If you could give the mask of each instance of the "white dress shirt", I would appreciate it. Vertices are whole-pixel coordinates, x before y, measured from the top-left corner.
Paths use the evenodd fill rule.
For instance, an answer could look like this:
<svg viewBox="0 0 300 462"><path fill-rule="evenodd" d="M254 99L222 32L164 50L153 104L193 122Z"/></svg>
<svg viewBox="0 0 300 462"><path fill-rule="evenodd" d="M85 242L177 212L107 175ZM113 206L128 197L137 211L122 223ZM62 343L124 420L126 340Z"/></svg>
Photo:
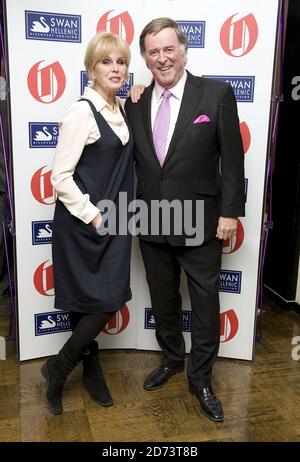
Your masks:
<svg viewBox="0 0 300 462"><path fill-rule="evenodd" d="M174 130L175 126L177 120L184 91L184 89L187 77L187 73L185 70L182 76L175 86L168 88L173 96L169 99L170 105L170 123L168 132L166 148L167 153L169 146ZM155 81L155 83L152 94L151 109L151 118L152 132L157 112L159 107L162 100L162 95L165 89Z"/></svg>
<svg viewBox="0 0 300 462"><path fill-rule="evenodd" d="M55 153L52 170L51 181L57 193L58 197L64 204L71 214L75 216L87 224L91 222L99 212L98 208L90 202L90 198L89 194L83 194L74 181L73 176L76 166L79 161L85 146L93 143L101 137L99 130L92 111L88 103L76 101L70 108L60 122L59 137ZM124 145L128 142L129 136L128 128L121 113L120 108L113 110L97 91L87 86L84 92L83 97L90 100L105 119L109 125ZM123 102L118 98L119 104Z"/></svg>

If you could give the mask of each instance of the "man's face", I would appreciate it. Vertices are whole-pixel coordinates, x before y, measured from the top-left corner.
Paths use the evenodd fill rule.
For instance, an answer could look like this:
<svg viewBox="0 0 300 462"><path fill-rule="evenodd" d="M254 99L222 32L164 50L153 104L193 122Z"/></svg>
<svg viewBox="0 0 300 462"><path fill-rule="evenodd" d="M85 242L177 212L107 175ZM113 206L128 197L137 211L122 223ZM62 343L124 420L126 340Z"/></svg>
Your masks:
<svg viewBox="0 0 300 462"><path fill-rule="evenodd" d="M159 33L146 35L145 40L145 54L146 64L152 73L155 80L162 86L166 88L173 88L180 79L183 74L186 61L186 56L184 51L182 48L174 29L167 27L169 28L162 29Z"/></svg>

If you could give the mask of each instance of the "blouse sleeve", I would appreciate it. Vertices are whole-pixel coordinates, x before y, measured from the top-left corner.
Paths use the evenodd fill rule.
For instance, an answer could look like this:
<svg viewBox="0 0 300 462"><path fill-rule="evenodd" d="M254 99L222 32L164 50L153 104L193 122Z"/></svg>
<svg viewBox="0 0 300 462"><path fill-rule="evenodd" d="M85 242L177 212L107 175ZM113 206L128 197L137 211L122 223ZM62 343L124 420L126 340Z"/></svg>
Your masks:
<svg viewBox="0 0 300 462"><path fill-rule="evenodd" d="M91 222L99 212L99 209L91 203L89 194L83 194L74 181L73 176L76 166L82 154L92 128L93 119L90 115L90 109L87 103L81 102L76 102L70 108L62 120L60 125L58 142L55 153L53 164L51 179L52 184L56 191L59 199L64 204L71 214L83 221L86 224Z"/></svg>

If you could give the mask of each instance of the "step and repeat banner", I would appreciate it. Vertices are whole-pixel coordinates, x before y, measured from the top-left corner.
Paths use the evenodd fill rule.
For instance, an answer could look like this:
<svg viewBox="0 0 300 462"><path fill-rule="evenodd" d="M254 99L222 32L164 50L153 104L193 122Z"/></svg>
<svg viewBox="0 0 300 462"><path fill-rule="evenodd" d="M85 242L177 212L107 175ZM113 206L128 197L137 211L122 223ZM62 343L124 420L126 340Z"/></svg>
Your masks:
<svg viewBox="0 0 300 462"><path fill-rule="evenodd" d="M73 101L79 98L87 82L83 62L86 45L96 31L105 30L121 35L129 44L132 54L129 79L118 94L125 99L128 89L135 83L150 84L151 76L139 52L139 35L145 24L155 17L168 16L176 20L188 37L189 47L187 69L196 75L227 81L232 85L237 99L245 159L246 218L239 219L237 235L224 243L220 290L221 307L220 356L252 360L255 331L257 283L266 160L278 10L278 0L187 0L90 0L86 3L79 0L10 0L6 2L12 129L12 139L16 232L19 358L23 360L55 354L70 335L69 313L53 309L54 288L51 251L52 221L56 196L50 181L52 161L57 142L59 121ZM102 348L132 348L154 350L160 349L155 339L155 325L142 261L136 238L133 245L131 284L133 293L133 300L122 308L99 337ZM187 353L190 348L190 333L192 318L184 275L182 281L183 306L182 313L182 326L186 341Z"/></svg>

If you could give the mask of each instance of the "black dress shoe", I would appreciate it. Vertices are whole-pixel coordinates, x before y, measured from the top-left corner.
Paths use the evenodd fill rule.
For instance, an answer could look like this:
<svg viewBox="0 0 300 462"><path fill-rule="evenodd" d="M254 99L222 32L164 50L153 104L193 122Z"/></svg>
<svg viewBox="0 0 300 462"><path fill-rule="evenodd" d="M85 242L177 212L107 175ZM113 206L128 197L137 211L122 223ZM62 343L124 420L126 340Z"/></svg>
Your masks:
<svg viewBox="0 0 300 462"><path fill-rule="evenodd" d="M154 390L159 388L166 384L170 377L176 373L181 372L184 370L184 365L181 366L177 368L171 368L167 366L161 366L152 371L147 378L144 383L143 388L146 390Z"/></svg>
<svg viewBox="0 0 300 462"><path fill-rule="evenodd" d="M193 385L189 383L190 392L196 396L199 402L201 411L210 419L216 422L220 422L224 420L224 416L222 408L221 403L217 398L214 393L211 387L197 388Z"/></svg>

